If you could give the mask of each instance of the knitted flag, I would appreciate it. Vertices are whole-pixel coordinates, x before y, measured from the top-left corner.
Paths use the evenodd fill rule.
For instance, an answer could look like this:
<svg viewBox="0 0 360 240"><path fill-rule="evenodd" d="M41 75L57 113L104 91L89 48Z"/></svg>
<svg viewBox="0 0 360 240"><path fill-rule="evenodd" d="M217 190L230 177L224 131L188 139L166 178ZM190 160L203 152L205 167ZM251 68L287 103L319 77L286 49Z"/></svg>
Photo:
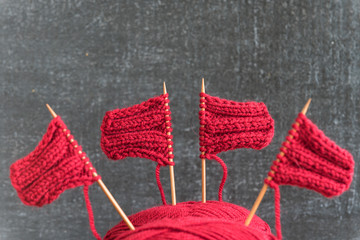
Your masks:
<svg viewBox="0 0 360 240"><path fill-rule="evenodd" d="M158 163L156 170L156 178L163 202L166 203L165 198L160 181L160 166L173 165L175 163L168 160L175 157L168 152L173 152L173 148L168 146L173 146L172 138L171 117L170 107L169 106L168 94L163 94L131 107L109 111L105 115L101 127L102 134L101 139L101 148L108 158L115 160L119 160L128 157L137 157L149 159Z"/></svg>
<svg viewBox="0 0 360 240"><path fill-rule="evenodd" d="M49 123L47 131L38 145L30 154L12 164L10 168L10 179L19 196L23 203L27 205L40 207L44 205L52 203L63 192L68 189L80 186L84 186L84 195L89 217L90 228L97 239L101 239L95 228L92 209L88 194L88 186L101 178L98 174L93 175L96 171L83 151L81 146L77 142L70 133L66 126L59 115Z"/></svg>
<svg viewBox="0 0 360 240"><path fill-rule="evenodd" d="M291 185L305 188L313 190L327 197L331 197L340 195L350 187L354 171L354 161L352 156L347 150L343 149L330 139L313 123L303 114L299 113L295 123L293 124L288 136L280 149L282 153L277 155L277 160L274 161L265 183L274 189L275 207L275 221L278 240L282 238L280 216L280 192L279 185Z"/></svg>
<svg viewBox="0 0 360 240"><path fill-rule="evenodd" d="M297 118L292 130L289 131L289 135L280 150L285 154L280 154L276 157L281 161L274 161L272 168L273 172L268 173L274 179L270 181L266 179L266 183L281 185L293 185L310 189L318 192L327 197L333 197L341 194L349 188L351 183L354 171L354 161L352 156L347 150L343 149L331 140L308 119L304 114L300 113Z"/></svg>
<svg viewBox="0 0 360 240"><path fill-rule="evenodd" d="M259 150L267 146L272 140L274 133L274 121L270 115L265 104L261 102L236 102L211 96L204 93L200 93L200 109L199 114L200 124L199 139L201 159L213 159L220 163L223 169L223 177L219 189L219 200L222 201L222 190L227 177L227 168L224 162L215 154L222 152L239 148L251 148Z"/></svg>
<svg viewBox="0 0 360 240"><path fill-rule="evenodd" d="M10 177L12 184L17 191L19 197L23 203L27 205L40 207L46 204L53 202L64 191L68 189L84 185L85 186L91 185L94 181L98 180L100 176L95 177L91 174L96 170L92 166L82 148L73 137L59 116L50 122L47 131L38 145L33 152L11 165L10 170Z"/></svg>
<svg viewBox="0 0 360 240"><path fill-rule="evenodd" d="M209 154L216 154L225 151L232 150L238 148L251 148L259 150L267 146L272 140L274 133L274 121L270 115L265 104L261 102L236 102L211 96L202 92L200 95L200 108L204 108L205 111L199 111L200 124L205 127L200 127L200 151Z"/></svg>

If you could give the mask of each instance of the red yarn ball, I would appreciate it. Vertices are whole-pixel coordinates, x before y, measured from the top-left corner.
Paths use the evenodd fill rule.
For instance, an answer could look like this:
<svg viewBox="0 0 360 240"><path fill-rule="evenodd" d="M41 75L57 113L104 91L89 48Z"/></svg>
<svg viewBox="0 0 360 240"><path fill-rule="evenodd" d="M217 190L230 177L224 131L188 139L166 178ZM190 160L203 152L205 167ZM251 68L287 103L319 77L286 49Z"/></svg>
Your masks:
<svg viewBox="0 0 360 240"><path fill-rule="evenodd" d="M242 207L227 202L211 201L205 203L199 202L188 202L180 203L175 206L167 205L155 207L142 211L131 216L129 218L135 227L135 231L130 231L123 221L108 231L104 239L105 240L135 239L139 240L152 239L223 239L228 240L233 239L260 240L270 240L277 239L271 233L270 225L255 215L249 227L244 226L245 219L248 215L249 211Z"/></svg>

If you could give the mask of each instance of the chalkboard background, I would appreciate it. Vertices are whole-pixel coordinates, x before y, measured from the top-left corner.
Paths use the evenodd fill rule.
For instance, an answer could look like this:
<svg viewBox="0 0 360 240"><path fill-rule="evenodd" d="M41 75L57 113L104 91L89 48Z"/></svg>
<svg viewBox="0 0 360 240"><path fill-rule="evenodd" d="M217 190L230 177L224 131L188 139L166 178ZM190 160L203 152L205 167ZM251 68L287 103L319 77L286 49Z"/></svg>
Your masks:
<svg viewBox="0 0 360 240"><path fill-rule="evenodd" d="M201 78L205 77L207 93L224 98L240 101L253 100L265 102L275 121L275 135L272 143L262 151L239 149L220 154L229 167L229 176L224 191L224 200L250 208L260 189L272 162L294 119L309 97L314 98L307 114L327 135L352 153L356 162L354 180L349 191L337 198L327 199L312 191L293 187L281 187L282 220L283 232L286 239L360 239L359 153L360 137L359 125L360 75L360 5L359 1L168 1L52 1L2 0L0 4L0 125L1 129L0 156L0 239L93 239L88 224L88 219L81 188L66 191L53 204L40 208L23 206L9 180L9 165L33 150L43 135L51 118L44 104L48 102L63 119L85 150L110 190L128 215L161 203L154 176L155 163L145 159L128 159L117 162L109 161L100 149L100 124L106 111L139 103L162 93L162 82L166 80L173 116L176 184L178 201L201 200L201 173L198 146L198 107ZM103 235L121 219L98 186L94 184L90 189L97 229ZM216 192L222 173L219 164L208 162L208 199L216 199ZM273 227L274 223L273 192L269 190L257 213ZM168 182L168 171L163 169L161 175L167 197L170 201L170 190Z"/></svg>

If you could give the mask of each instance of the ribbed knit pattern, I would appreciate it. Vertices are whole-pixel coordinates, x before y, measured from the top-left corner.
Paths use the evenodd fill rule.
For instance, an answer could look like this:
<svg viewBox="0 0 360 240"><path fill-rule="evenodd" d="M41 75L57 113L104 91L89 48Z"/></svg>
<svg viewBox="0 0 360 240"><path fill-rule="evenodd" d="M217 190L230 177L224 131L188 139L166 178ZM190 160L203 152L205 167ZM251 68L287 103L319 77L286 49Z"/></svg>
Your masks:
<svg viewBox="0 0 360 240"><path fill-rule="evenodd" d="M216 154L222 152L239 148L251 148L259 150L267 146L272 140L274 133L274 122L267 109L266 105L261 102L236 102L211 96L204 93L200 93L200 108L205 108L205 111L199 111L200 120L200 124L205 126L200 128L200 146L203 147L199 150L208 154Z"/></svg>
<svg viewBox="0 0 360 240"><path fill-rule="evenodd" d="M284 156L278 155L277 157L281 162L275 161L271 169L275 172L268 175L273 177L272 182L281 185L293 185L310 189L318 192L327 197L333 197L341 194L349 188L351 183L354 171L354 161L352 156L347 150L343 149L330 139L313 123L303 114L300 113L295 121L299 124L293 124L293 129L289 131L289 135L280 150L286 154Z"/></svg>
<svg viewBox="0 0 360 240"><path fill-rule="evenodd" d="M343 149L330 139L309 119L304 114L300 113L299 114L280 150L284 154L278 154L276 158L280 161L275 160L268 175L273 180L265 179L265 183L275 190L275 213L277 237L282 240L280 216L280 194L279 185L292 185L313 190L327 197L331 197L340 195L345 191L349 189L353 176L355 163L352 156L347 150Z"/></svg>
<svg viewBox="0 0 360 240"><path fill-rule="evenodd" d="M73 137L59 116L50 122L47 131L38 145L33 152L11 165L10 170L10 177L12 184L17 191L19 197L23 203L27 205L40 207L46 204L53 202L61 193L67 189L85 185L89 185L100 178L100 176L94 177L92 174L95 170L86 155L82 148Z"/></svg>
<svg viewBox="0 0 360 240"><path fill-rule="evenodd" d="M106 112L101 127L102 136L101 137L101 147L103 151L110 159L117 160L123 159L127 157L137 157L149 159L158 163L156 170L156 177L163 203L166 204L164 195L160 180L159 172L161 166L174 165L174 162L170 162L169 159L173 159L174 155L168 152L173 152L173 148L168 146L173 146L172 135L167 134L172 132L171 123L171 116L170 107L164 104L169 103L168 94L164 94L150 99L140 104L130 107L122 109L118 109Z"/></svg>
<svg viewBox="0 0 360 240"><path fill-rule="evenodd" d="M27 205L40 207L46 204L52 203L63 191L80 186L84 186L84 194L86 205L88 211L90 228L96 238L101 239L95 228L93 214L88 192L88 186L101 178L98 174L95 178L92 174L96 171L80 145L73 137L60 117L59 115L49 123L47 131L38 145L30 154L11 165L10 170L10 179L19 196L23 203Z"/></svg>
<svg viewBox="0 0 360 240"><path fill-rule="evenodd" d="M200 93L200 108L203 109L199 111L200 127L199 133L200 155L200 159L213 159L220 163L223 169L223 177L219 187L218 196L220 202L222 199L222 192L227 176L227 168L223 160L216 156L216 154L222 152L239 148L251 148L259 150L267 146L272 140L274 133L274 121L270 115L265 104L261 102L237 102L208 95L204 93Z"/></svg>

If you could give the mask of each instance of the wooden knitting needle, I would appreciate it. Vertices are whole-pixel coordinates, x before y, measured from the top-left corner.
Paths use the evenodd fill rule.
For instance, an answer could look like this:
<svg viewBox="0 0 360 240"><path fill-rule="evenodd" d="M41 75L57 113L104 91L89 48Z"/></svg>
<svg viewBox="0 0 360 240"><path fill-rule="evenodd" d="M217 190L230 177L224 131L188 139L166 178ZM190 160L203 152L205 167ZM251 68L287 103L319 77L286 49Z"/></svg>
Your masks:
<svg viewBox="0 0 360 240"><path fill-rule="evenodd" d="M126 223L130 230L135 230L134 226L133 225L130 221L127 216L121 208L108 189L101 179L97 180L97 182L100 186L103 191L108 198L119 214L125 223ZM57 115L51 107L47 104L46 105L46 106L54 119L55 117L56 119ZM95 172L93 172L93 176L96 177L99 175Z"/></svg>
<svg viewBox="0 0 360 240"><path fill-rule="evenodd" d="M202 202L205 203L206 203L206 159L204 158L201 159L202 163ZM204 78L202 78L202 82L201 91L203 93L205 93L205 89ZM205 108L201 108L201 111L205 111ZM202 155L206 154L204 153L206 152L201 152ZM201 97L201 99L204 99L204 97ZM204 125L199 126L202 127L204 127Z"/></svg>
<svg viewBox="0 0 360 240"><path fill-rule="evenodd" d="M172 205L175 206L176 204L176 196L175 185L174 170L174 166L169 166L170 176L171 193ZM167 93L166 86L165 82L163 82L163 93L165 94ZM170 137L171 136L171 132L167 132L167 135ZM173 162L173 159L171 158L168 159L170 160L168 161ZM168 145L168 148L171 148L172 146L173 145ZM168 106L168 103L165 103L165 106ZM171 139L169 138L168 141L171 141ZM172 154L171 150L169 153L170 154ZM167 118L170 115L166 115ZM166 128L170 128L168 125ZM167 109L166 111L168 111ZM167 120L166 122L168 122Z"/></svg>
<svg viewBox="0 0 360 240"><path fill-rule="evenodd" d="M264 184L255 202L254 203L252 208L245 222L245 226L249 226L250 223L258 208L267 190L268 186L267 184ZM311 101L311 97L307 102L303 108L301 112L302 113L305 115L309 107ZM280 155L282 156L286 155L281 150ZM272 180L272 177L268 176L267 178L269 181ZM278 162L281 160L277 159L275 160ZM298 124L297 121L295 124L299 125ZM292 138L291 134L290 137ZM274 173L273 171L270 172ZM286 149L285 146L284 148ZM288 142L287 140L286 142Z"/></svg>

